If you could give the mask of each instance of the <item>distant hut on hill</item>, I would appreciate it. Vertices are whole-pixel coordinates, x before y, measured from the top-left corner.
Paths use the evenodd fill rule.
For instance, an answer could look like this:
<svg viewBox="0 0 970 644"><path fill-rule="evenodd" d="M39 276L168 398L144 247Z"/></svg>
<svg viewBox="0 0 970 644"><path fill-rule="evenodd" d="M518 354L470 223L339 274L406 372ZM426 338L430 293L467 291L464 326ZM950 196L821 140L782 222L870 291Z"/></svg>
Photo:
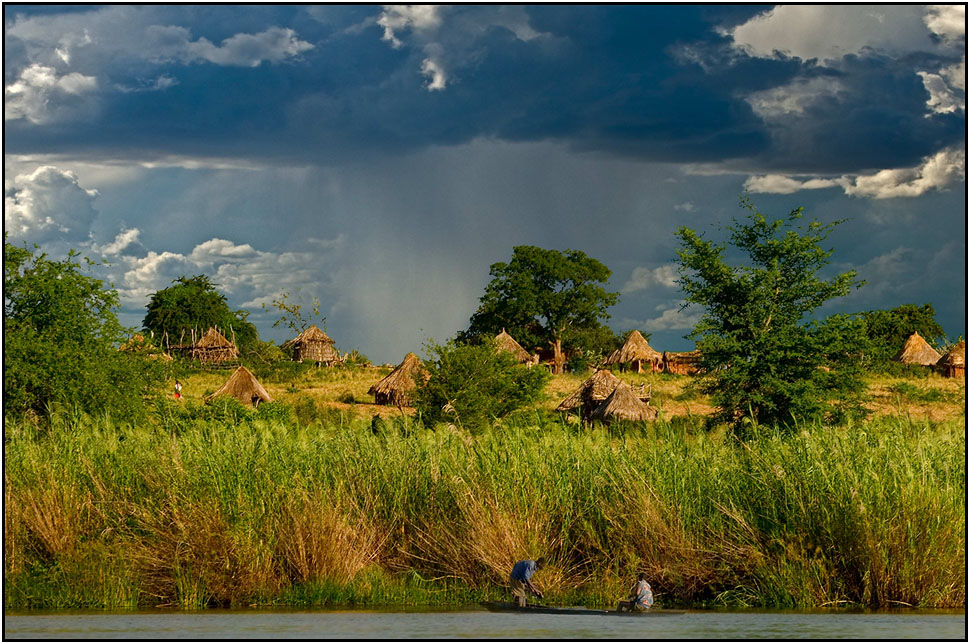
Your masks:
<svg viewBox="0 0 970 644"><path fill-rule="evenodd" d="M532 366L536 362L532 356L510 335L503 329L495 338L496 345L499 349L511 353L520 363Z"/></svg>
<svg viewBox="0 0 970 644"><path fill-rule="evenodd" d="M691 375L697 373L700 369L699 364L701 357L700 350L685 352L671 352L667 351L663 352L663 370L670 374Z"/></svg>
<svg viewBox="0 0 970 644"><path fill-rule="evenodd" d="M393 405L401 407L410 406L412 393L417 388L417 378L426 379L427 373L419 357L413 353L408 353L403 360L389 375L370 387L368 393L374 396L376 404L385 405Z"/></svg>
<svg viewBox="0 0 970 644"><path fill-rule="evenodd" d="M300 362L307 360L316 362L318 367L322 364L331 365L340 361L340 356L335 347L335 342L315 325L311 325L296 337L284 343L280 348L285 351L291 349L293 361Z"/></svg>
<svg viewBox="0 0 970 644"><path fill-rule="evenodd" d="M231 342L221 333L212 326L207 331L196 343L191 346L190 353L191 357L198 360L204 364L215 363L221 363L233 360L238 357L238 351L235 345Z"/></svg>
<svg viewBox="0 0 970 644"><path fill-rule="evenodd" d="M623 346L612 353L605 361L605 365L620 365L624 367L629 364L631 369L635 368L638 374L643 372L643 363L648 363L652 371L661 371L663 363L663 354L650 347L647 341L638 330L634 330L629 335Z"/></svg>
<svg viewBox="0 0 970 644"><path fill-rule="evenodd" d="M936 367L944 377L961 378L965 378L965 341L961 340L945 355L937 362Z"/></svg>
<svg viewBox="0 0 970 644"><path fill-rule="evenodd" d="M621 382L614 390L590 415L590 420L598 420L608 424L615 421L647 421L656 419L658 412L640 399L630 385Z"/></svg>
<svg viewBox="0 0 970 644"><path fill-rule="evenodd" d="M206 404L218 396L227 395L237 399L244 404L251 404L255 407L261 402L273 402L272 397L247 368L240 365L220 389L205 398Z"/></svg>
<svg viewBox="0 0 970 644"><path fill-rule="evenodd" d="M919 334L914 332L906 341L903 347L893 359L906 364L917 364L927 366L935 365L940 359L941 355L928 344Z"/></svg>

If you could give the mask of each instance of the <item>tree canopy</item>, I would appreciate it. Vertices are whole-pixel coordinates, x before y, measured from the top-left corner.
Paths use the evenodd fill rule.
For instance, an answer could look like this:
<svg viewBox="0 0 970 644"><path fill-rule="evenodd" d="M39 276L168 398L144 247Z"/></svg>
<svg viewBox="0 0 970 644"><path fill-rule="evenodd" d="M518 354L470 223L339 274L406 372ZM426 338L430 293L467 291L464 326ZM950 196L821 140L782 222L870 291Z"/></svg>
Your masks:
<svg viewBox="0 0 970 644"><path fill-rule="evenodd" d="M502 418L539 398L548 377L547 369L522 367L511 354L496 347L493 339L477 344L465 344L452 341L442 345L432 343L428 346L431 359L424 363L430 377L418 385L415 394L415 406L427 422L449 421L473 431L481 429L497 418Z"/></svg>
<svg viewBox="0 0 970 644"><path fill-rule="evenodd" d="M235 335L236 344L241 350L255 348L258 341L258 333L254 325L247 320L248 312L243 310L233 311L228 306L226 297L217 290L217 286L205 274L189 277L182 276L173 281L173 286L158 291L152 295L147 306L147 313L143 321L144 328L153 333L160 343L167 332L169 344L177 344L180 340L188 342L194 328L197 338L211 326Z"/></svg>
<svg viewBox="0 0 970 644"><path fill-rule="evenodd" d="M817 275L828 263L832 252L820 245L840 222L825 224L813 220L803 229L795 228L803 213L799 207L785 217L768 221L746 198L741 204L750 211L746 221L735 220L729 228L731 245L746 256L747 262L732 267L725 259L726 244L714 244L687 227L678 229L680 278L686 302L704 307L704 315L689 337L695 338L706 374L701 388L711 395L718 409L714 420L731 422L739 430L747 417L761 424L784 426L796 419L831 414L838 410L826 400L838 391L840 400L847 401L862 388L860 358L854 355L865 325L847 316L834 316L820 323L809 318L816 309L831 298L845 295L861 284L852 270L826 280Z"/></svg>
<svg viewBox="0 0 970 644"><path fill-rule="evenodd" d="M10 413L34 412L45 416L53 403L71 405L85 412L112 411L129 418L144 412L143 396L149 394L161 378L161 366L141 355L117 350L127 334L114 313L119 301L116 290L105 288L100 280L84 274L77 255L72 252L64 260L52 260L46 255L4 242L4 411Z"/></svg>
<svg viewBox="0 0 970 644"><path fill-rule="evenodd" d="M618 301L619 294L603 288L612 273L604 264L578 250L561 251L544 249L534 246L515 246L511 261L492 264L490 268L491 282L487 285L478 309L471 318L466 337L478 337L497 334L504 328L525 347L550 346L554 353L554 372L561 373L565 362L564 350L596 347L607 338L612 342L613 335L603 323L610 318L607 309Z"/></svg>
<svg viewBox="0 0 970 644"><path fill-rule="evenodd" d="M858 314L865 322L872 364L877 367L884 368L900 350L909 336L915 332L930 342L941 346L944 342L944 331L935 319L934 307L928 303L921 306L907 304L886 310L873 310Z"/></svg>

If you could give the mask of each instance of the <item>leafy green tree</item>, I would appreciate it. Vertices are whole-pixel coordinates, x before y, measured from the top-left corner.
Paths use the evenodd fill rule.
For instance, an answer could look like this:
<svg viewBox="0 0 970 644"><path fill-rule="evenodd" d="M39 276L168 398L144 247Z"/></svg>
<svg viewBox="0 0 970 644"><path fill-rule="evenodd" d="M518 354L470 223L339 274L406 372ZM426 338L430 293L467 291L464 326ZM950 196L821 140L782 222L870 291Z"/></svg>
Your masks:
<svg viewBox="0 0 970 644"><path fill-rule="evenodd" d="M444 345L431 343L428 347L431 359L424 363L431 377L417 387L414 405L427 422L449 421L473 431L483 428L495 419L502 418L514 411L538 399L549 376L545 369L531 368L520 365L512 355L495 347L492 339L479 344L464 344L450 341Z"/></svg>
<svg viewBox="0 0 970 644"><path fill-rule="evenodd" d="M163 377L164 366L140 354L118 351L128 332L118 322L115 312L119 302L116 290L104 288L101 281L84 274L77 255L72 252L64 260L56 261L23 247L4 243L4 412L16 414L32 411L43 417L56 402L90 413L108 411L126 418L144 415L144 397L152 394Z"/></svg>
<svg viewBox="0 0 970 644"><path fill-rule="evenodd" d="M565 362L565 349L593 348L613 335L603 323L610 318L606 310L618 301L619 294L603 288L612 273L604 264L580 251L570 250L563 252L531 246L515 246L510 263L495 263L490 268L491 281L486 288L478 309L471 318L469 330L461 338L481 337L499 333L503 328L527 348L542 345L550 346L554 352L554 373L562 373Z"/></svg>
<svg viewBox="0 0 970 644"><path fill-rule="evenodd" d="M216 286L206 275L198 275L189 278L182 276L173 281L173 286L158 291L152 295L147 306L147 313L143 321L144 328L153 333L160 343L167 332L169 343L174 344L189 338L194 328L198 336L210 327L216 327L234 334L237 346L244 351L255 349L258 341L258 333L254 325L248 321L248 312L243 310L233 311L228 306L226 297L217 290Z"/></svg>
<svg viewBox="0 0 970 644"><path fill-rule="evenodd" d="M795 229L803 209L795 209L787 217L770 221L745 198L741 204L751 212L746 220L729 226L731 244L747 256L747 262L733 267L724 259L726 244L714 244L687 227L679 228L680 281L687 303L705 307L702 319L689 336L696 340L706 374L700 388L711 396L716 406L715 420L728 422L741 431L746 416L763 425L784 426L799 418L816 418L839 411L827 402L830 396L848 400L863 390L856 351L864 326L842 315L819 323L810 319L811 313L831 298L842 296L861 284L852 270L825 281L816 274L828 264L832 252L819 246L840 222L825 224L812 220L804 230Z"/></svg>
<svg viewBox="0 0 970 644"><path fill-rule="evenodd" d="M866 334L870 344L869 349L872 363L875 368L885 368L904 345L905 341L912 333L917 332L925 339L941 347L945 342L944 331L935 319L934 307L928 303L921 306L907 304L887 310L873 310L858 314L866 323Z"/></svg>

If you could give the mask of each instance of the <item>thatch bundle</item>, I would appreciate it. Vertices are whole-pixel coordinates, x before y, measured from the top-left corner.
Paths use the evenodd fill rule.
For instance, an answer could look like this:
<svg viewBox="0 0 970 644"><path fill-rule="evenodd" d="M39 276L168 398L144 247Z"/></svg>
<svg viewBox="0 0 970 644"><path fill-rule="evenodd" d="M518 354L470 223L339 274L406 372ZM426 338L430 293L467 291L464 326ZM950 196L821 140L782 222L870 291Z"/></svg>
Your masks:
<svg viewBox="0 0 970 644"><path fill-rule="evenodd" d="M218 363L233 360L238 356L238 351L234 344L228 340L225 336L213 327L210 327L204 335L191 347L190 354L193 359L197 359L204 363Z"/></svg>
<svg viewBox="0 0 970 644"><path fill-rule="evenodd" d="M965 342L961 340L937 362L936 367L944 377L950 377L961 378L965 377Z"/></svg>
<svg viewBox="0 0 970 644"><path fill-rule="evenodd" d="M495 338L496 346L500 349L510 353L521 363L530 365L534 363L532 356L510 335L503 329Z"/></svg>
<svg viewBox="0 0 970 644"><path fill-rule="evenodd" d="M240 365L220 389L204 399L207 403L218 396L227 395L237 399L244 404L251 404L255 407L260 402L273 402L272 397L247 368Z"/></svg>
<svg viewBox="0 0 970 644"><path fill-rule="evenodd" d="M623 346L612 353L605 361L606 365L629 365L641 374L643 363L649 363L652 371L661 371L663 362L663 354L650 347L647 340L635 329L629 335Z"/></svg>
<svg viewBox="0 0 970 644"><path fill-rule="evenodd" d="M663 370L671 374L690 375L698 372L701 355L699 350L685 352L671 352L667 351L663 352Z"/></svg>
<svg viewBox="0 0 970 644"><path fill-rule="evenodd" d="M375 396L375 403L381 405L410 406L412 393L417 388L417 378L426 379L428 374L418 356L413 353L408 353L403 360L389 375L370 387L368 394Z"/></svg>
<svg viewBox="0 0 970 644"><path fill-rule="evenodd" d="M582 406L587 416L601 403L609 396L622 381L608 370L599 369L557 406L557 411L570 411Z"/></svg>
<svg viewBox="0 0 970 644"><path fill-rule="evenodd" d="M935 365L940 359L941 355L928 344L919 334L914 332L906 341L903 347L893 359L906 364L917 364L927 366Z"/></svg>
<svg viewBox="0 0 970 644"><path fill-rule="evenodd" d="M311 325L296 337L286 342L280 348L284 350L292 350L293 360L299 362L306 360L314 361L319 364L333 364L340 361L340 357L335 347L335 342L315 325Z"/></svg>
<svg viewBox="0 0 970 644"><path fill-rule="evenodd" d="M156 360L169 361L173 360L172 356L160 350L147 338L141 334L134 334L129 340L119 346L119 350L128 353L140 354L149 359Z"/></svg>
<svg viewBox="0 0 970 644"><path fill-rule="evenodd" d="M654 420L659 412L640 400L632 387L622 381L614 390L591 414L591 420L599 420L607 424L614 421L645 421Z"/></svg>

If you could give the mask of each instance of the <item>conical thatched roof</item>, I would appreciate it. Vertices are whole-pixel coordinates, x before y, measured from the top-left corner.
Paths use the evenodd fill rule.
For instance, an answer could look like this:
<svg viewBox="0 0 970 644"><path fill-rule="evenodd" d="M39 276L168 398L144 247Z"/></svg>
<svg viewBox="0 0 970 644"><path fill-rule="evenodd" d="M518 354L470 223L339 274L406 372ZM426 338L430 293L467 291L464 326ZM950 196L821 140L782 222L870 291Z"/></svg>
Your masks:
<svg viewBox="0 0 970 644"><path fill-rule="evenodd" d="M945 355L937 362L937 367L950 367L965 368L965 341L961 340Z"/></svg>
<svg viewBox="0 0 970 644"><path fill-rule="evenodd" d="M315 325L311 325L297 336L281 345L282 350L292 350L293 359L299 362L310 360L319 363L332 363L340 361L340 357L335 347L335 341L328 336Z"/></svg>
<svg viewBox="0 0 970 644"><path fill-rule="evenodd" d="M416 379L426 377L427 373L419 357L413 353L408 353L403 360L389 375L370 387L368 393L375 396L376 404L388 404L400 406L409 406L411 394L417 385Z"/></svg>
<svg viewBox="0 0 970 644"><path fill-rule="evenodd" d="M315 325L311 325L296 337L284 343L280 348L291 346L298 344L305 344L316 343L333 344L336 342Z"/></svg>
<svg viewBox="0 0 970 644"><path fill-rule="evenodd" d="M244 404L251 404L255 405L259 402L272 402L273 400L270 395L247 368L239 366L222 387L205 399L207 403L218 396L225 395L232 396Z"/></svg>
<svg viewBox="0 0 970 644"><path fill-rule="evenodd" d="M191 346L190 351L192 357L199 360L203 363L215 362L216 363L230 361L234 359L238 356L238 351L234 344L213 327L210 327L207 331L195 344Z"/></svg>
<svg viewBox="0 0 970 644"><path fill-rule="evenodd" d="M590 411L609 396L622 381L608 370L599 369L557 406L557 411L568 411L583 405Z"/></svg>
<svg viewBox="0 0 970 644"><path fill-rule="evenodd" d="M528 363L532 361L532 356L510 335L503 329L495 338L496 344L499 349L510 352L519 362Z"/></svg>
<svg viewBox="0 0 970 644"><path fill-rule="evenodd" d="M635 330L629 334L623 346L614 352L606 359L605 364L623 364L638 361L661 363L663 358L662 354L650 347L646 339L641 335L639 331Z"/></svg>
<svg viewBox="0 0 970 644"><path fill-rule="evenodd" d="M608 423L614 421L646 421L656 419L657 411L639 399L631 386L625 383L621 382L614 390L591 414L591 420L598 420Z"/></svg>
<svg viewBox="0 0 970 644"><path fill-rule="evenodd" d="M208 349L229 348L235 348L233 344L221 333L213 327L210 327L202 337L198 341L195 346L198 348Z"/></svg>
<svg viewBox="0 0 970 644"><path fill-rule="evenodd" d="M917 333L913 333L906 341L903 347L893 359L906 364L918 364L928 366L934 365L940 360L941 355L935 350Z"/></svg>

